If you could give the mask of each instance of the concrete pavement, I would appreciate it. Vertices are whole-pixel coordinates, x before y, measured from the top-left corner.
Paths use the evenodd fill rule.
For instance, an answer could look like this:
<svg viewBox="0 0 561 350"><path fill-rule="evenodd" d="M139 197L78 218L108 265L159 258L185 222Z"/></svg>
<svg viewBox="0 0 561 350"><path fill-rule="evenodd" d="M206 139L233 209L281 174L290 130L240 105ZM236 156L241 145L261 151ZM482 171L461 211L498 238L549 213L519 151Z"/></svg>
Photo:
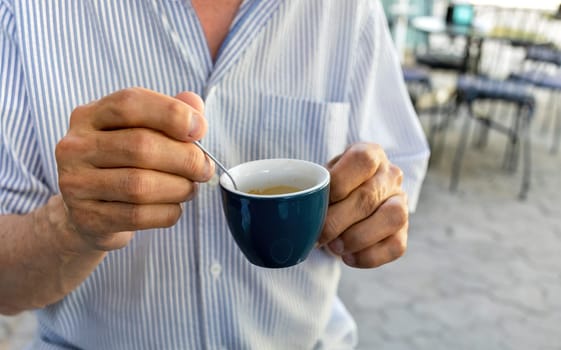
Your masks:
<svg viewBox="0 0 561 350"><path fill-rule="evenodd" d="M527 202L521 202L516 199L521 174L505 174L499 167L506 140L500 135L491 135L490 144L482 152L471 147L466 155L458 193L450 193L448 189L451 163L458 132L452 131L441 162L430 169L422 193L417 212L412 216L408 253L398 261L375 270L344 269L340 294L357 321L361 335L359 350L383 349L388 350L548 350L561 349L561 175L561 155L549 155L550 136L536 131L541 121L538 117L532 130L535 141L532 185Z"/></svg>

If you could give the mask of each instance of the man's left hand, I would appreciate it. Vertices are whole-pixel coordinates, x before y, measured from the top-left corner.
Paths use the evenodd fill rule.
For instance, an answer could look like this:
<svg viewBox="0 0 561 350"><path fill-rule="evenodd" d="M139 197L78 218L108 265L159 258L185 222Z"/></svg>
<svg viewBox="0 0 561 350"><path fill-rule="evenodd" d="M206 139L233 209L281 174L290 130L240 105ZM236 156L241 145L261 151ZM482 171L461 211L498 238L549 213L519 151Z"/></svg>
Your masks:
<svg viewBox="0 0 561 350"><path fill-rule="evenodd" d="M327 166L331 174L330 203L324 228L318 242L320 246L327 244L328 249L335 254L340 256L347 265L360 268L373 268L395 260L404 254L407 246L408 214L407 197L401 186L403 178L401 169L390 163L384 151L378 144L357 143L348 148L344 153L330 161Z"/></svg>

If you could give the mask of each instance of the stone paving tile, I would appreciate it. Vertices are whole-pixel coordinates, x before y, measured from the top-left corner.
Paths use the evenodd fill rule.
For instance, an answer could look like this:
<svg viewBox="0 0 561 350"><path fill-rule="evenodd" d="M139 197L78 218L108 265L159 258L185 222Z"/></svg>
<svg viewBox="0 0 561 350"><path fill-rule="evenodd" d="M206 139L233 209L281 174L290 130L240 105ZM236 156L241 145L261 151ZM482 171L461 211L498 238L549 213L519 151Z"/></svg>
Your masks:
<svg viewBox="0 0 561 350"><path fill-rule="evenodd" d="M403 307L390 307L382 311L384 315L384 323L380 326L384 334L386 334L388 339L392 341L398 341L403 339L407 339L419 333L437 333L445 330L445 325L437 320L435 318L428 323L426 316L417 312L410 307L405 306Z"/></svg>
<svg viewBox="0 0 561 350"><path fill-rule="evenodd" d="M490 349L497 350L510 350L509 346L504 341L499 333L492 329L481 327L466 329L460 331L456 330L451 330L443 333L423 334L415 336L412 340L413 346L410 350L419 349L466 350L486 350Z"/></svg>
<svg viewBox="0 0 561 350"><path fill-rule="evenodd" d="M466 329L482 325L493 326L505 319L517 318L523 318L525 314L525 310L490 297L484 294L466 293L453 297L444 298L427 302L418 303L413 306L413 310L425 316L425 320L438 321L445 325L446 329Z"/></svg>
<svg viewBox="0 0 561 350"><path fill-rule="evenodd" d="M500 330L508 344L513 349L554 349L558 350L561 349L561 334L559 330L560 323L553 325L549 322L553 320L530 317L523 320L508 320L501 324Z"/></svg>

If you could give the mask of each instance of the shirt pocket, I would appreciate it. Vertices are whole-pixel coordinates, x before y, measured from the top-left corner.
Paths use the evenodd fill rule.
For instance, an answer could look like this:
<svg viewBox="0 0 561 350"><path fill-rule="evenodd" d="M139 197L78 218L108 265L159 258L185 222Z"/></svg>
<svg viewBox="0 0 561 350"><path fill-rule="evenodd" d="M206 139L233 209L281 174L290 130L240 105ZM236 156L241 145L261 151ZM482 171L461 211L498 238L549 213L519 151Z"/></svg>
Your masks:
<svg viewBox="0 0 561 350"><path fill-rule="evenodd" d="M259 158L297 158L323 164L344 151L347 145L349 125L349 118L350 104L342 102L322 102L299 99L289 97L265 95L260 100L259 116L260 132L259 143L260 147Z"/></svg>

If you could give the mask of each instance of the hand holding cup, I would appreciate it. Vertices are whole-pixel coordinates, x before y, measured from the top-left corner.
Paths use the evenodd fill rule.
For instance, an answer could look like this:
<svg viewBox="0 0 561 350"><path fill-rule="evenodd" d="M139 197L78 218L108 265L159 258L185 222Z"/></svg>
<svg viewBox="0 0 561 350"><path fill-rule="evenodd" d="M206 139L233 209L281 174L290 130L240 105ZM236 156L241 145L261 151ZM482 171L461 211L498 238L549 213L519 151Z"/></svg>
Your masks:
<svg viewBox="0 0 561 350"><path fill-rule="evenodd" d="M400 168L390 162L382 148L378 145L366 143L357 143L348 148L344 153L330 162L327 166L332 176L331 187L330 204L325 225L319 243L341 258L348 266L363 268L373 268L395 260L404 254L407 246L408 226L408 211L407 198L402 186L403 174Z"/></svg>

